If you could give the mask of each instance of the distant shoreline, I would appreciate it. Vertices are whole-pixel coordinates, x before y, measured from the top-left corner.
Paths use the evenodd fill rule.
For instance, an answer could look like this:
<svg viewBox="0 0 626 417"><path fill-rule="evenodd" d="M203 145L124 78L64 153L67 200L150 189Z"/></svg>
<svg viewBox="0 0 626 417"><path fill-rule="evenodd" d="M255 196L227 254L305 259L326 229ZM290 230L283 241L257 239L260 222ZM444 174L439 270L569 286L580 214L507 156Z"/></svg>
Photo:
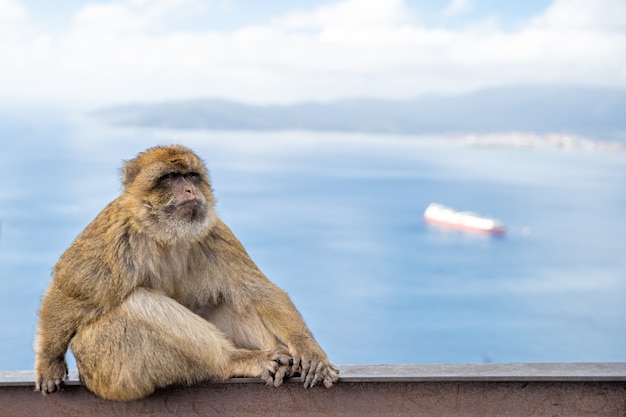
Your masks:
<svg viewBox="0 0 626 417"><path fill-rule="evenodd" d="M289 104L253 104L217 99L203 99L121 105L98 110L90 115L105 123L114 126L143 127L183 130L241 131L297 131L412 135L421 136L453 136L462 143L473 146L506 147L525 149L551 149L614 152L623 152L626 145L626 120L623 116L623 110L626 106L626 89L622 90L575 86L550 87L542 86L492 88L454 96L424 96L408 100L362 99L348 99L329 102L309 102Z"/></svg>
<svg viewBox="0 0 626 417"><path fill-rule="evenodd" d="M476 134L459 135L453 138L453 140L465 145L479 147L508 148L527 149L577 151L619 153L626 152L626 146L618 142L593 139L575 135L549 133L545 134L518 132L510 132L508 133Z"/></svg>

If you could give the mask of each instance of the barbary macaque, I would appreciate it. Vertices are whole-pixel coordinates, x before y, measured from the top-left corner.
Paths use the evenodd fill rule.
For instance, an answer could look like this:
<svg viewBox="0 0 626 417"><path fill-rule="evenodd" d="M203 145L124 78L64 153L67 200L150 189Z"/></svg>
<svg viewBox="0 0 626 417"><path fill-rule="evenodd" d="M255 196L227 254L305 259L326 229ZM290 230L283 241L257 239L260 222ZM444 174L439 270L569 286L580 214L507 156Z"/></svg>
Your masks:
<svg viewBox="0 0 626 417"><path fill-rule="evenodd" d="M260 377L269 385L280 386L286 377L299 373L306 388L321 384L331 388L338 380L338 370L317 343L287 294L266 278L253 262L240 242L218 216L207 170L199 157L183 146L152 147L124 164L121 172L123 192L100 213L75 240L55 264L52 280L42 300L35 344L36 389L46 394L58 391L67 375L66 352L70 346L75 357L80 377L90 391L103 398L128 402L150 395L156 388L205 380L221 380L233 377Z"/></svg>

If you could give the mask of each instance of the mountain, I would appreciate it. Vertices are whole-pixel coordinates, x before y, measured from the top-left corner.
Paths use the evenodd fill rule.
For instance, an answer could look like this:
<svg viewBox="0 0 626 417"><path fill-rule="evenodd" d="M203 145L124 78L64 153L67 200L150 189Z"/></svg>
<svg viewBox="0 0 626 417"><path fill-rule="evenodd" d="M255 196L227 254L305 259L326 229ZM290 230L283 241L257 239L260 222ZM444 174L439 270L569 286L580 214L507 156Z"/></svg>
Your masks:
<svg viewBox="0 0 626 417"><path fill-rule="evenodd" d="M564 133L610 137L623 137L626 131L626 90L584 87L548 87L526 86L492 88L455 96L431 95L409 100L352 99L323 103L310 102L291 105L253 105L214 99L126 105L106 108L95 112L95 116L110 124L128 126L185 129L233 130L283 130L350 131L413 134L462 132L483 133L510 131L528 131L542 133Z"/></svg>

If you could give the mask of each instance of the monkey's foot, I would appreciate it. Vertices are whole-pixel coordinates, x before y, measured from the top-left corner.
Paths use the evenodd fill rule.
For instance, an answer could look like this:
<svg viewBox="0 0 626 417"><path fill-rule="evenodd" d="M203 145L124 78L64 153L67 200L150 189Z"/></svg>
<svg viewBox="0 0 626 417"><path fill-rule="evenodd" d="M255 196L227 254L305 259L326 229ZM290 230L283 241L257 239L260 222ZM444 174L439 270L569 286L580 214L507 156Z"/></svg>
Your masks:
<svg viewBox="0 0 626 417"><path fill-rule="evenodd" d="M252 350L240 349L232 356L232 362L234 367L232 376L258 377L265 381L267 385L277 387L281 385L285 377L290 376L292 367L293 359L288 355L281 351L275 350Z"/></svg>
<svg viewBox="0 0 626 417"><path fill-rule="evenodd" d="M292 375L292 367L293 359L289 356L278 351L272 351L268 352L268 361L265 365L266 367L259 377L264 380L268 386L278 387L283 384L284 379Z"/></svg>

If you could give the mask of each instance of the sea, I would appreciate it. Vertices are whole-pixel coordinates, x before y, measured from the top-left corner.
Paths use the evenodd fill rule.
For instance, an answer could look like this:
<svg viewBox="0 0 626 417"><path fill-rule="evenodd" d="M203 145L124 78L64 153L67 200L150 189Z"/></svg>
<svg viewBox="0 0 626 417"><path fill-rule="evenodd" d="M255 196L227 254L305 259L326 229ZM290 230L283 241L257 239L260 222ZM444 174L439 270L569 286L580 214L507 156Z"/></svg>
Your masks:
<svg viewBox="0 0 626 417"><path fill-rule="evenodd" d="M119 169L124 161L151 146L176 143L191 147L208 165L220 215L240 239L259 268L290 295L318 341L335 364L477 363L494 362L626 362L626 153L468 146L443 135L399 135L319 132L193 131L106 126L84 113L44 110L0 112L0 371L33 369L33 344L38 308L56 260L100 210L120 193ZM507 226L507 235L500 237L429 226L422 220L425 207L434 202L499 218Z"/></svg>

